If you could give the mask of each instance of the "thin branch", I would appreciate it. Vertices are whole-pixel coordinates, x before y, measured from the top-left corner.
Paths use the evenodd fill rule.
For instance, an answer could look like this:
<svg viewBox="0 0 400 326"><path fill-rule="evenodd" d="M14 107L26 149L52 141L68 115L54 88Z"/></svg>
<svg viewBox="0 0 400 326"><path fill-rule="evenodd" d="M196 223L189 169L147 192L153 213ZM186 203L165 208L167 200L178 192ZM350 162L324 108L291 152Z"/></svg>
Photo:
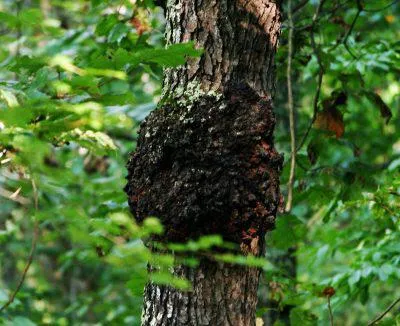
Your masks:
<svg viewBox="0 0 400 326"><path fill-rule="evenodd" d="M358 9L356 14L355 17L354 17L349 29L346 34L343 40L343 43L347 43L349 37L352 32L357 21L360 15L363 10L363 8L361 4L360 0L357 0L357 9Z"/></svg>
<svg viewBox="0 0 400 326"><path fill-rule="evenodd" d="M334 326L334 319L331 305L330 296L328 296L327 299L328 303L328 307L330 320L330 325L333 326Z"/></svg>
<svg viewBox="0 0 400 326"><path fill-rule="evenodd" d="M2 188L0 188L0 196L16 202L22 205L28 205L32 202L29 199L22 196L18 194L16 196L15 193L14 193Z"/></svg>
<svg viewBox="0 0 400 326"><path fill-rule="evenodd" d="M310 1L308 0L303 0L303 1L294 7L291 13L293 15L295 14L305 6Z"/></svg>
<svg viewBox="0 0 400 326"><path fill-rule="evenodd" d="M379 321L384 318L387 313L397 305L400 301L400 297L394 301L386 310L373 320L372 321L368 323L368 326L374 325L375 324Z"/></svg>
<svg viewBox="0 0 400 326"><path fill-rule="evenodd" d="M39 235L39 227L37 219L35 219L34 226L33 235L30 252L22 274L17 286L9 298L7 302L0 307L0 313L4 311L8 306L14 302L16 296L22 287L25 280L27 274L32 263L34 255L36 250L37 242ZM38 191L35 183L32 178L32 183L34 198L34 202L35 212L38 212Z"/></svg>
<svg viewBox="0 0 400 326"><path fill-rule="evenodd" d="M357 0L357 9L358 9L356 14L354 17L349 29L344 36L341 41L338 41L336 45L331 48L331 50L335 49L336 48L341 44L343 44L348 53L352 56L353 59L358 60L359 58L354 54L350 48L348 43L348 39L351 34L360 15L363 11L366 12L372 13L382 11L389 8L390 7L397 3L400 0L395 0L389 4L381 8L377 9L366 9L361 2L361 0Z"/></svg>
<svg viewBox="0 0 400 326"><path fill-rule="evenodd" d="M387 9L397 3L400 0L395 0L393 1L387 5L381 8L373 9L368 9L364 8L364 11L369 12L379 12Z"/></svg>
<svg viewBox="0 0 400 326"><path fill-rule="evenodd" d="M293 95L291 75L292 73L293 42L293 24L291 4L291 0L288 0L288 22L289 26L288 45L288 53L287 76L288 98L289 121L290 125L291 151L291 159L290 174L288 184L288 195L286 207L286 212L290 212L292 208L293 196L293 187L295 179L296 157L296 148L295 129L294 112Z"/></svg>
<svg viewBox="0 0 400 326"><path fill-rule="evenodd" d="M317 88L316 93L314 97L313 108L313 115L308 127L302 139L297 148L296 153L301 149L305 142L317 117L318 111L318 104L321 91L322 84L324 73L324 69L321 58L320 54L320 50L317 46L315 40L315 27L317 23L319 15L324 4L325 0L320 0L319 4L313 17L310 34L311 40L311 45L313 49L314 55L316 56L319 68L318 77Z"/></svg>
<svg viewBox="0 0 400 326"><path fill-rule="evenodd" d="M354 59L357 59L357 57L353 54L348 45L348 39L351 34L358 19L360 15L363 10L363 7L360 0L357 0L357 12L351 24L349 29L346 34L343 40L343 43L346 49L349 53Z"/></svg>

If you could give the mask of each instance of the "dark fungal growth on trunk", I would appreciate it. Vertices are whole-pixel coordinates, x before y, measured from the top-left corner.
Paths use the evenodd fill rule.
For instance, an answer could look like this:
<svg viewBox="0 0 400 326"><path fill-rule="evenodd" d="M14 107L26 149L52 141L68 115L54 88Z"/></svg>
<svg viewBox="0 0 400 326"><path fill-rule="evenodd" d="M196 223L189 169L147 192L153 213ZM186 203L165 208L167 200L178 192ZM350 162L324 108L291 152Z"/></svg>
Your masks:
<svg viewBox="0 0 400 326"><path fill-rule="evenodd" d="M163 98L159 106L142 124L136 150L129 160L127 192L131 210L139 223L149 216L157 216L165 226L165 233L154 240L182 242L208 234L221 234L225 240L237 243L243 254L263 255L264 251L264 234L273 228L277 209L280 201L279 186L279 175L282 165L282 158L273 147L273 133L275 122L272 106L275 74L274 59L280 31L280 10L274 0L167 0L166 5L166 44L194 41L197 47L205 50L200 58L189 58L186 64L179 67L166 69L164 73ZM254 326L260 268L233 265L214 261L203 257L198 266L193 268L182 265L174 267L173 275L188 279L192 285L192 291L184 291L150 282L145 287L142 325L231 325Z"/></svg>
<svg viewBox="0 0 400 326"><path fill-rule="evenodd" d="M149 216L157 216L165 226L165 234L156 240L182 241L208 234L221 234L227 240L242 244L254 238L262 239L266 231L273 228L279 200L279 174L283 159L274 149L272 137L275 123L272 107L275 74L274 57L280 31L280 11L275 2L268 0L237 1L197 0L175 0L167 2L166 10L167 26L166 38L168 44L179 43L194 40L197 46L205 50L201 58L192 58L183 66L165 70L163 90L164 97L158 108L142 124L136 151L131 157L128 164L128 183L126 188L132 213L139 223ZM262 248L253 244L254 253L262 252Z"/></svg>
<svg viewBox="0 0 400 326"><path fill-rule="evenodd" d="M282 163L282 157L274 150L272 134L275 122L270 100L261 97L246 85L234 85L227 87L222 97L204 96L191 103L189 107L178 103L163 105L151 114L142 125L136 151L131 158L128 164L129 175L127 189L131 210L139 222L149 216L157 216L165 226L165 233L160 240L183 241L206 234L221 234L227 240L241 243L244 235L249 230L261 236L274 225L275 216L279 202L279 173Z"/></svg>

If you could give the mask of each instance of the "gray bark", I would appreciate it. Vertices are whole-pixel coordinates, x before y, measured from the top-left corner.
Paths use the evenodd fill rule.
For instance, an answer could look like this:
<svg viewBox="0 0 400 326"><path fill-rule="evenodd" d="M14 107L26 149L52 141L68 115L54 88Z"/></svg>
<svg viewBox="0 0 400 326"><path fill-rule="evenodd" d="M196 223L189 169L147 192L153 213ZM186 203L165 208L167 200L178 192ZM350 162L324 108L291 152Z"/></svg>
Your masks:
<svg viewBox="0 0 400 326"><path fill-rule="evenodd" d="M246 83L261 95L271 98L275 83L274 60L280 29L280 12L278 6L272 0L181 0L173 1L169 0L167 10L167 31L166 35L168 44L186 42L194 40L199 48L203 48L205 52L201 58L189 59L186 65L177 69L170 69L165 72L165 91L172 92L180 86L185 89L190 82L194 80L200 82L204 91L212 90L222 92L230 84L239 82Z"/></svg>
<svg viewBox="0 0 400 326"><path fill-rule="evenodd" d="M144 307L142 325L250 325L255 325L255 312L257 301L257 291L259 275L259 270L255 268L232 266L208 262L204 262L199 268L193 269L182 267L176 269L177 276L183 276L191 280L193 292L184 292L168 287L149 284L145 290Z"/></svg>

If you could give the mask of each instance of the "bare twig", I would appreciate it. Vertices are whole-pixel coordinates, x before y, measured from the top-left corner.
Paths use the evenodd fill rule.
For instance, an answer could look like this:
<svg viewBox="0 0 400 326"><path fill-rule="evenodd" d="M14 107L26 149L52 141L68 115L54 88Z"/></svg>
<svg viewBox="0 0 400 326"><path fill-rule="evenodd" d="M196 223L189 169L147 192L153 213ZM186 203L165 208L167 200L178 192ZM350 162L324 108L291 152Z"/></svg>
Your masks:
<svg viewBox="0 0 400 326"><path fill-rule="evenodd" d="M36 248L39 235L39 229L38 222L35 218L34 226L33 235L30 252L22 274L17 286L10 296L7 302L0 307L0 312L4 311L14 301L16 296L22 287L25 280L27 274L32 263ZM32 178L32 185L33 189L34 199L35 212L38 212L38 191L35 183Z"/></svg>
<svg viewBox="0 0 400 326"><path fill-rule="evenodd" d="M0 196L16 202L22 205L28 205L32 202L29 199L22 196L18 194L14 193L2 188L0 188Z"/></svg>
<svg viewBox="0 0 400 326"><path fill-rule="evenodd" d="M374 325L375 324L379 321L384 318L387 313L397 305L400 301L400 297L394 301L388 308L377 317L375 319L368 323L368 326Z"/></svg>
<svg viewBox="0 0 400 326"><path fill-rule="evenodd" d="M324 4L325 0L320 0L319 4L313 17L310 34L311 38L311 45L313 49L314 55L316 56L319 68L318 77L317 88L316 93L314 97L313 108L313 115L310 122L308 127L304 135L297 148L296 153L302 148L317 117L318 111L318 104L321 91L322 84L324 73L324 69L321 58L320 54L320 50L317 46L315 40L315 27L317 23L319 15Z"/></svg>
<svg viewBox="0 0 400 326"><path fill-rule="evenodd" d="M333 326L334 326L334 319L331 305L330 296L327 297L328 305L329 315L330 321L330 325Z"/></svg>
<svg viewBox="0 0 400 326"><path fill-rule="evenodd" d="M360 0L357 0L357 12L351 24L349 29L346 34L343 40L343 43L346 49L349 53L354 59L357 59L357 57L353 54L348 45L348 39L351 34L358 19L360 15L363 10L363 7Z"/></svg>
<svg viewBox="0 0 400 326"><path fill-rule="evenodd" d="M364 11L369 12L377 12L382 11L386 9L387 9L392 6L398 2L399 2L399 0L395 0L393 1L389 4L383 7L375 9L368 9L364 8Z"/></svg>
<svg viewBox="0 0 400 326"><path fill-rule="evenodd" d="M293 9L291 13L293 15L303 8L309 1L310 0L303 0L302 2L296 5Z"/></svg>
<svg viewBox="0 0 400 326"><path fill-rule="evenodd" d="M287 76L288 98L289 121L290 125L291 151L291 159L290 174L288 184L288 195L286 207L286 212L290 212L292 208L293 196L293 187L295 179L296 155L295 123L294 118L294 108L293 99L292 82L291 78L292 70L293 42L293 22L292 15L291 0L288 0L288 22L289 26L288 45L288 53Z"/></svg>

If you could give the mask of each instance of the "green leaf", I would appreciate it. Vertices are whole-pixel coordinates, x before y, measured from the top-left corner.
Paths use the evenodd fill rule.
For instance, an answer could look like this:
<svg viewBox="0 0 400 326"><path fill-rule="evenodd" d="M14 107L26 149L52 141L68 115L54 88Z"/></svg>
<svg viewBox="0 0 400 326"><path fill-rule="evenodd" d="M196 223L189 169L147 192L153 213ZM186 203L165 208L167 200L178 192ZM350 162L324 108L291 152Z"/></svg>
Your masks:
<svg viewBox="0 0 400 326"><path fill-rule="evenodd" d="M150 276L151 281L157 284L160 284L169 285L177 289L184 290L188 290L192 287L189 281L185 279L172 276L170 273L166 272L160 272L158 273L151 273Z"/></svg>
<svg viewBox="0 0 400 326"><path fill-rule="evenodd" d="M266 271L271 271L275 269L275 267L268 261L264 258L257 257L252 255L245 256L241 255L237 255L231 254L227 253L229 254L218 254L214 255L214 258L219 261L231 264L236 264L246 266L257 267L261 268Z"/></svg>
<svg viewBox="0 0 400 326"><path fill-rule="evenodd" d="M106 134L102 132L96 132L89 130L84 131L78 128L67 132L62 133L60 137L59 136L59 141L63 142L67 142L72 141L78 143L78 144L91 150L100 155L105 154L111 151L116 150L116 146L110 137Z"/></svg>
<svg viewBox="0 0 400 326"><path fill-rule="evenodd" d="M348 281L350 288L353 288L355 284L357 284L359 281L361 277L362 273L360 270L357 270L353 272L349 278Z"/></svg>
<svg viewBox="0 0 400 326"><path fill-rule="evenodd" d="M38 25L42 24L42 23L44 19L43 15L40 9L31 8L29 9L23 9L18 16L20 20L23 25L31 26Z"/></svg>
<svg viewBox="0 0 400 326"><path fill-rule="evenodd" d="M360 302L364 305L368 302L369 298L369 288L370 287L366 286L361 289L359 297L360 297Z"/></svg>
<svg viewBox="0 0 400 326"><path fill-rule="evenodd" d="M0 121L4 122L5 125L9 127L21 127L26 128L29 122L33 119L34 115L34 114L29 108L17 107L12 107L14 108L0 109Z"/></svg>
<svg viewBox="0 0 400 326"><path fill-rule="evenodd" d="M297 308L292 309L290 313L290 325L295 326L316 326L318 321L318 320L317 316L316 316L310 312L297 307Z"/></svg>
<svg viewBox="0 0 400 326"><path fill-rule="evenodd" d="M130 62L134 65L141 63L156 63L162 66L175 67L181 65L185 63L188 57L199 57L203 52L202 50L196 49L193 42L187 42L189 43L174 44L164 49L150 49L140 50L133 53L133 57Z"/></svg>
<svg viewBox="0 0 400 326"><path fill-rule="evenodd" d="M115 43L120 43L121 40L126 36L130 29L126 24L122 23L119 23L114 26L113 27L109 33L108 38L107 37L108 42L112 43L117 42Z"/></svg>
<svg viewBox="0 0 400 326"><path fill-rule="evenodd" d="M116 14L112 14L104 17L96 27L95 33L100 36L107 36L115 25L117 25L119 21L117 16Z"/></svg>
<svg viewBox="0 0 400 326"><path fill-rule="evenodd" d="M50 150L50 144L46 142L40 140L28 134L21 134L14 137L13 143L14 148L18 149L18 156L16 157L16 161L23 165L31 168L31 170L38 170L40 171L43 167L44 158L49 154Z"/></svg>
<svg viewBox="0 0 400 326"><path fill-rule="evenodd" d="M6 106L13 107L18 106L18 101L15 95L10 91L9 90L0 88L0 100L2 100L8 105Z"/></svg>
<svg viewBox="0 0 400 326"><path fill-rule="evenodd" d="M21 316L16 316L18 317L14 317L11 321L6 323L7 326L36 326L36 324L29 319L25 317Z"/></svg>
<svg viewBox="0 0 400 326"><path fill-rule="evenodd" d="M1 11L0 12L0 24L5 24L9 27L12 28L17 26L19 22L18 18L12 14Z"/></svg>
<svg viewBox="0 0 400 326"><path fill-rule="evenodd" d="M292 215L283 215L278 217L276 224L276 228L271 234L271 246L279 249L286 250L294 246L301 240L305 233L305 226L296 216Z"/></svg>
<svg viewBox="0 0 400 326"><path fill-rule="evenodd" d="M163 226L159 220L159 219L153 217L149 217L144 220L142 228L143 228L142 231L143 232L142 236L146 236L152 234L162 234L164 230Z"/></svg>
<svg viewBox="0 0 400 326"><path fill-rule="evenodd" d="M209 249L215 246L222 246L223 244L223 240L221 236L217 235L211 235L207 236L202 236L198 241L194 241L190 240L188 243L184 244L176 243L177 244L172 243L168 245L168 248L176 252L192 251L192 252Z"/></svg>

